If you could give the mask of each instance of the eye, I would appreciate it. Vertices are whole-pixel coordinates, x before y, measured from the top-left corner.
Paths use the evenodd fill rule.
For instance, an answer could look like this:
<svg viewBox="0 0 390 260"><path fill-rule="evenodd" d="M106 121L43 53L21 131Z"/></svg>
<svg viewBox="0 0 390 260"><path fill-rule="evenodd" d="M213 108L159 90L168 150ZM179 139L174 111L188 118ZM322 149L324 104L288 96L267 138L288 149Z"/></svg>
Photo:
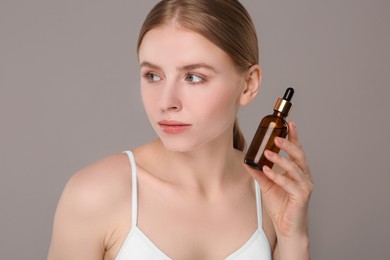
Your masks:
<svg viewBox="0 0 390 260"><path fill-rule="evenodd" d="M186 76L186 80L190 82L190 83L194 83L195 84L203 82L205 79L201 76L194 74L188 73Z"/></svg>
<svg viewBox="0 0 390 260"><path fill-rule="evenodd" d="M148 73L143 74L143 76L147 81L152 82L156 82L161 80L161 77L160 76L156 74L151 72L146 72Z"/></svg>

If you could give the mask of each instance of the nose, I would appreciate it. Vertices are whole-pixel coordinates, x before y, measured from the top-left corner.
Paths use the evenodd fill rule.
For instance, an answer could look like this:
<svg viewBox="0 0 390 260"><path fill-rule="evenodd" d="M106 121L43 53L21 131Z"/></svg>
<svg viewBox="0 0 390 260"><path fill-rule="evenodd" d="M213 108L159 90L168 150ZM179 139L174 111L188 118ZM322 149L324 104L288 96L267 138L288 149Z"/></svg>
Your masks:
<svg viewBox="0 0 390 260"><path fill-rule="evenodd" d="M163 87L163 89L161 93L159 101L159 105L162 111L180 111L182 108L182 104L180 96L180 89L179 89L177 84L173 83L174 82L170 83L167 82Z"/></svg>

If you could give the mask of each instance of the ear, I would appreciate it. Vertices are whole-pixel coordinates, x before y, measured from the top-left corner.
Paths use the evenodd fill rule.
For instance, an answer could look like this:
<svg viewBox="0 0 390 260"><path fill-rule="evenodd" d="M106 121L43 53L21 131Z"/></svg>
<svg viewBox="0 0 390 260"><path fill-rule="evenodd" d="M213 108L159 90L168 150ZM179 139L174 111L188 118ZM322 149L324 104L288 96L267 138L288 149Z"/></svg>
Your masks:
<svg viewBox="0 0 390 260"><path fill-rule="evenodd" d="M246 73L245 77L246 77L243 90L240 97L240 105L244 106L250 103L256 96L260 88L261 81L261 77L262 75L260 66L257 64L253 65L252 65Z"/></svg>

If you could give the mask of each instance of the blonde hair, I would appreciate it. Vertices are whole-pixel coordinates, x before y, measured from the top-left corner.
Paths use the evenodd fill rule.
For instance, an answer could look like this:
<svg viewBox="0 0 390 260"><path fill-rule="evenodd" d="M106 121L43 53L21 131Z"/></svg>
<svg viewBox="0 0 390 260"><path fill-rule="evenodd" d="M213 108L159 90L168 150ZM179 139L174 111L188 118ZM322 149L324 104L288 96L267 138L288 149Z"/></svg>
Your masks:
<svg viewBox="0 0 390 260"><path fill-rule="evenodd" d="M141 28L138 40L137 49L137 53L142 42L144 35L150 30L154 28L174 21L184 28L198 33L226 52L231 58L233 62L239 71L243 72L247 70L253 65L259 63L259 52L256 31L251 18L247 11L238 0L162 0L154 6L146 18ZM246 145L245 139L239 127L236 118L233 131L233 144L234 148L243 151Z"/></svg>

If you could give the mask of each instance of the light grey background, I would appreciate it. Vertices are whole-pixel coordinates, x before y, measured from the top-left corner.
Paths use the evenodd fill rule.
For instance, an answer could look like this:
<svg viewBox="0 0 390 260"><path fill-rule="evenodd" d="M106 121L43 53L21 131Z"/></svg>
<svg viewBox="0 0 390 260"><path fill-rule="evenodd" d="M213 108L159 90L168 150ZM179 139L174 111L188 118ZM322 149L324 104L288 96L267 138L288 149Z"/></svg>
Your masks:
<svg viewBox="0 0 390 260"><path fill-rule="evenodd" d="M51 227L56 205L65 183L76 170L108 155L137 146L153 138L154 134L145 116L139 95L139 84L135 45L141 23L155 1L19 0L0 0L0 242L0 259L45 259L51 234ZM310 209L311 221L312 259L388 259L390 252L390 210L389 133L390 19L390 0L269 1L242 0L256 23L260 40L263 80L261 92L255 102L240 112L241 125L249 142L261 117L271 112L276 99L282 95L287 86L296 86L296 92L291 118L296 120L304 147L308 155L315 178L315 186Z"/></svg>

